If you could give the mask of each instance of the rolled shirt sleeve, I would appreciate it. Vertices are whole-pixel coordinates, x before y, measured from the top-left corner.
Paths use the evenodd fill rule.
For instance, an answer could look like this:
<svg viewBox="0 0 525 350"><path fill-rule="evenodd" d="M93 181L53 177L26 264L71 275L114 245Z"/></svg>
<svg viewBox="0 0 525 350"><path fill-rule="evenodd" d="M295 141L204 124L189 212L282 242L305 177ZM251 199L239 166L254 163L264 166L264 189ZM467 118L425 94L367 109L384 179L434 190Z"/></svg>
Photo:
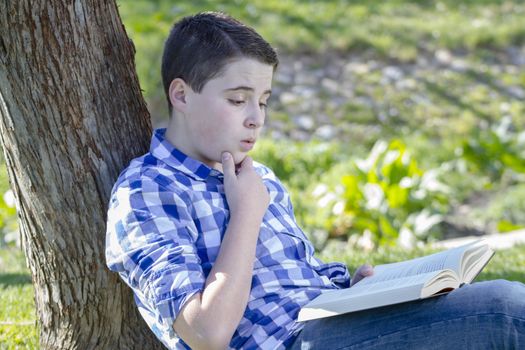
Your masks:
<svg viewBox="0 0 525 350"><path fill-rule="evenodd" d="M108 267L112 270L118 272L124 281L132 288L136 298L147 310L150 317L156 317L159 324L173 332L173 324L184 304L190 297L204 289L205 279L195 245L197 230L190 214L191 208L189 198L184 198L186 194L165 188L147 177L123 183L115 187L108 212L108 224L106 240L106 256Z"/></svg>

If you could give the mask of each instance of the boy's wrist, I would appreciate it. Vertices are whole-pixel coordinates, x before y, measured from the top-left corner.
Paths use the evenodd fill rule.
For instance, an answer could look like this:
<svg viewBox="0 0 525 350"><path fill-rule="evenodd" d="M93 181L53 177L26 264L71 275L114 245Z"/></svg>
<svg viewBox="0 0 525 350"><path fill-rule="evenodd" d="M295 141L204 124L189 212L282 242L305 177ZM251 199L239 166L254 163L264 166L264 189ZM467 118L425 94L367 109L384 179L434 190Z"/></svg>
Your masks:
<svg viewBox="0 0 525 350"><path fill-rule="evenodd" d="M240 209L230 213L230 219L229 224L233 223L245 226L251 226L258 227L261 225L263 217L264 217L264 213L260 214L255 211L256 210L251 210L246 207Z"/></svg>

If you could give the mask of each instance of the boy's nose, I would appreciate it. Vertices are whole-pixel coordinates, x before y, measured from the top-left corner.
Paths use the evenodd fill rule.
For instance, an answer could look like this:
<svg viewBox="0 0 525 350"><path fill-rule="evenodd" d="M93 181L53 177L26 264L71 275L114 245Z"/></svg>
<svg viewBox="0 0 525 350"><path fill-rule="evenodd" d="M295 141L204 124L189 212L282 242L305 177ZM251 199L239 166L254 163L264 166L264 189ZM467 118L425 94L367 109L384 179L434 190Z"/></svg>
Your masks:
<svg viewBox="0 0 525 350"><path fill-rule="evenodd" d="M257 106L258 107L253 109L253 110L246 119L245 122L245 126L249 128L259 128L263 126L264 124L265 114L264 110Z"/></svg>

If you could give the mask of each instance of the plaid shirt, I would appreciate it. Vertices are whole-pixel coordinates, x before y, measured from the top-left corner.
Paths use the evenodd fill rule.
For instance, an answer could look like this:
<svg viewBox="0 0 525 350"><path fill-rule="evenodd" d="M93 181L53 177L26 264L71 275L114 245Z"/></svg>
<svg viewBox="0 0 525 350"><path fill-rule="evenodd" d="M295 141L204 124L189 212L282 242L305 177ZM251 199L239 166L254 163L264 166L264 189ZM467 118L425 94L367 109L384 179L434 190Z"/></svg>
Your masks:
<svg viewBox="0 0 525 350"><path fill-rule="evenodd" d="M158 338L170 349L189 349L171 327L184 304L194 294L203 291L206 279L218 255L222 238L228 225L229 211L224 192L222 173L184 155L164 139L165 129L157 129L153 136L149 153L132 161L119 177L113 189L109 206L106 245L107 267L117 272L132 289L139 311ZM296 320L300 308L325 290L348 287L350 278L346 267L341 263L324 264L313 256L314 248L297 225L288 193L272 172L258 163L253 163L270 194L270 204L262 222L257 242L251 289L246 309L230 343L230 347L236 349L282 349L292 344L303 325Z"/></svg>

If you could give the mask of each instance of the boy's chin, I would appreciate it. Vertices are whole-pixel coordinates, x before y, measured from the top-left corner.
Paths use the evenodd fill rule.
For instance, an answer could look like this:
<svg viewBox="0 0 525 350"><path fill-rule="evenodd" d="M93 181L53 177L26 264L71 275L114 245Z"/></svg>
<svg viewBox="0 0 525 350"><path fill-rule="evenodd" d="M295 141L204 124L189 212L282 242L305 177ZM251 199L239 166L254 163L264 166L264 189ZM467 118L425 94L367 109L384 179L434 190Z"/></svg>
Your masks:
<svg viewBox="0 0 525 350"><path fill-rule="evenodd" d="M240 153L238 154L234 154L234 162L236 166L239 166L246 157L247 155L244 153Z"/></svg>

